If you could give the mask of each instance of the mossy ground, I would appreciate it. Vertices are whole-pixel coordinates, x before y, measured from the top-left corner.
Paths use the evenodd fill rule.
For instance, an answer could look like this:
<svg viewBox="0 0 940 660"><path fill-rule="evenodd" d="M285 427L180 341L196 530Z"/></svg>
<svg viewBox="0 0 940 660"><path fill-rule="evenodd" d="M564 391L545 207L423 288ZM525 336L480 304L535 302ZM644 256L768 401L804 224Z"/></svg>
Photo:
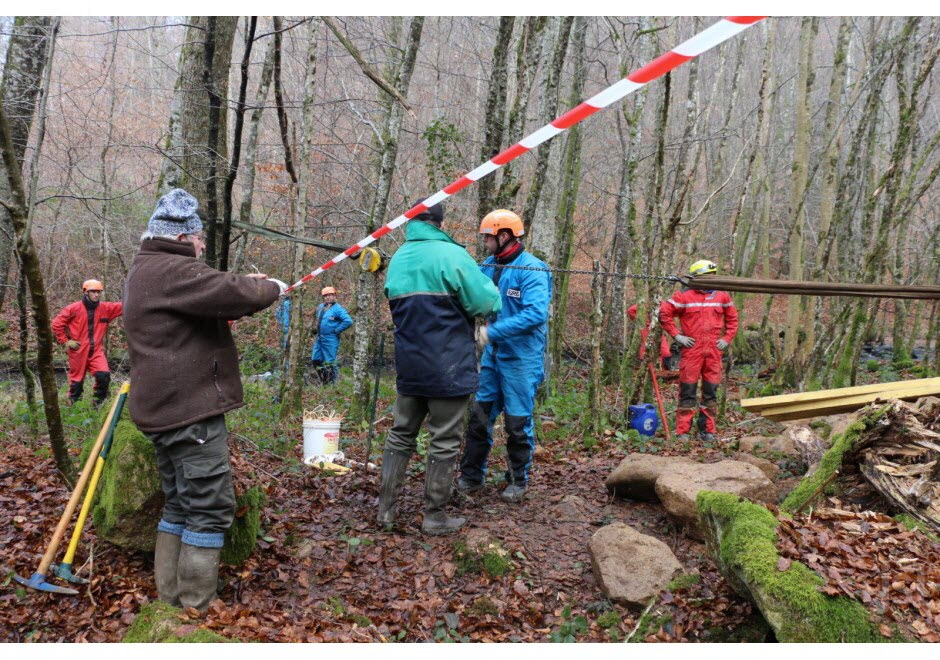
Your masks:
<svg viewBox="0 0 940 660"><path fill-rule="evenodd" d="M177 617L181 610L163 602L157 601L143 606L125 635L123 642L128 643L226 643L235 641L224 637L204 628L199 628L181 636L176 634L177 629L186 624Z"/></svg>
<svg viewBox="0 0 940 660"><path fill-rule="evenodd" d="M777 518L767 509L729 494L703 491L697 496L697 507L701 518L717 520L722 530L717 542L718 563L741 577L756 600L765 600L759 606L781 642L878 642L884 640L862 605L844 597L828 597L817 589L823 582L822 578L802 563L793 562L785 572L777 569ZM768 611L767 604L773 605L773 611Z"/></svg>
<svg viewBox="0 0 940 660"><path fill-rule="evenodd" d="M830 448L823 456L815 472L811 475L804 478L784 500L781 504L781 510L792 513L802 506L833 473L842 469L843 458L846 452L851 449L865 431L873 427L876 422L883 416L886 408L882 408L859 420L851 425L841 434L835 437ZM836 483L830 483L825 487L824 494L834 494L836 490Z"/></svg>
<svg viewBox="0 0 940 660"><path fill-rule="evenodd" d="M481 548L470 548L462 541L458 541L454 547L454 555L458 575L463 575L469 573L479 574L485 571L490 577L499 578L506 574L512 569L513 565L509 552L503 548L498 541L494 541Z"/></svg>

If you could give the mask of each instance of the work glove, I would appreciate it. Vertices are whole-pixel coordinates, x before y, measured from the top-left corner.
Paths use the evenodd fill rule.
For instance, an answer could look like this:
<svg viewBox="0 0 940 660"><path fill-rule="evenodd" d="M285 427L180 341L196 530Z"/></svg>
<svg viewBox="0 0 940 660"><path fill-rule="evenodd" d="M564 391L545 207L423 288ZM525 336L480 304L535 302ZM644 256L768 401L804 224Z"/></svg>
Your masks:
<svg viewBox="0 0 940 660"><path fill-rule="evenodd" d="M483 325L478 327L476 331L475 336L476 342L478 349L482 351L489 342L487 326Z"/></svg>
<svg viewBox="0 0 940 660"><path fill-rule="evenodd" d="M81 344L75 340L68 340L65 344L66 348L71 351L79 350Z"/></svg>
<svg viewBox="0 0 940 660"><path fill-rule="evenodd" d="M723 351L728 347L729 343L722 338L722 339L717 340L716 344L717 348L721 351Z"/></svg>
<svg viewBox="0 0 940 660"><path fill-rule="evenodd" d="M282 297L286 295L285 293L288 286L285 282L279 280L274 278L266 278L270 281L278 285L280 291L279 296Z"/></svg>
<svg viewBox="0 0 940 660"><path fill-rule="evenodd" d="M685 348L691 348L696 343L696 339L680 334L675 336L675 341Z"/></svg>

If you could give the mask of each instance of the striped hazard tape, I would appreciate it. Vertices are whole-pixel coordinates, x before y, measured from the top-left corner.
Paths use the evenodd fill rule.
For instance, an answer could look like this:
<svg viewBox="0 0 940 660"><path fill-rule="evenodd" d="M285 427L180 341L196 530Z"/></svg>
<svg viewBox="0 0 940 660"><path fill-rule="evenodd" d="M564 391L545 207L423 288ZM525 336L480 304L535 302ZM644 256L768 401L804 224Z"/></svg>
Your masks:
<svg viewBox="0 0 940 660"><path fill-rule="evenodd" d="M425 211L430 207L441 202L508 163L588 117L708 50L733 37L765 17L732 16L723 19L637 70L554 120L461 177L334 257L288 288L287 293L304 284Z"/></svg>

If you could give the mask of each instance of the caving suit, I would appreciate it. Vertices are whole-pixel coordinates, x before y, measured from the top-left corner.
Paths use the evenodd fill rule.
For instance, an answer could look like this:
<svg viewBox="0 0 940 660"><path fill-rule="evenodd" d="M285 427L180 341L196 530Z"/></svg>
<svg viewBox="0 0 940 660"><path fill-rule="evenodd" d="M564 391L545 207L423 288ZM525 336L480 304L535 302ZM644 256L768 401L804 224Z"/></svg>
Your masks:
<svg viewBox="0 0 940 660"><path fill-rule="evenodd" d="M705 432L714 434L716 430L717 392L722 377L722 352L715 343L721 338L730 344L736 334L738 326L738 313L729 295L722 291L704 291L688 289L677 292L661 304L660 311L660 322L664 331L673 337L682 334L696 340L691 348L682 348L679 372L679 399L676 421L676 435L689 434L696 410L698 381L702 379L702 398L700 410L705 419ZM676 326L674 316L680 320L681 332Z"/></svg>
<svg viewBox="0 0 940 660"><path fill-rule="evenodd" d="M470 483L482 483L486 474L487 459L493 444L492 429L498 415L503 412L507 441L507 453L511 469L505 477L510 484L526 485L535 447L533 416L536 392L543 379L552 281L547 265L518 244L518 249L506 256L489 256L480 268L499 288L503 309L491 319L487 327L489 343L484 350L481 362L480 382L469 418L464 452L460 465L462 479ZM496 268L491 264L507 264L546 270L527 270Z"/></svg>
<svg viewBox="0 0 940 660"><path fill-rule="evenodd" d="M110 322L122 315L123 306L121 302L98 301L94 304L84 295L82 300L69 304L54 318L51 324L53 333L59 343L64 344L71 339L79 342L79 348L68 352L69 371L68 378L70 383L69 398L74 402L81 398L83 390L83 384L86 373L92 373L95 381L94 396L96 403L100 403L106 398L110 381L110 370L104 350L104 339Z"/></svg>
<svg viewBox="0 0 940 660"><path fill-rule="evenodd" d="M346 309L338 303L320 303L316 309L316 320L318 331L311 355L311 360L316 368L322 382L327 383L334 382L338 375L337 357L340 339L340 334L350 327L353 321Z"/></svg>

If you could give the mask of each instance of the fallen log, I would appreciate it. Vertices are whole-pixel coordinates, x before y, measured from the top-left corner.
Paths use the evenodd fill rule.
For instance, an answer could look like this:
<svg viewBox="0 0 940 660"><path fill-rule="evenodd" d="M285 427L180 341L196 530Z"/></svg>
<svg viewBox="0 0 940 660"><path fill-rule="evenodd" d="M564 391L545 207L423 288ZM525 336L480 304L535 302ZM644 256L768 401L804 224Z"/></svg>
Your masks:
<svg viewBox="0 0 940 660"><path fill-rule="evenodd" d="M834 597L823 594L818 588L825 583L822 578L800 561L782 562L777 549L777 517L768 509L730 494L702 491L697 498L697 506L708 552L715 560L722 574L736 592L754 602L780 642L871 642L886 641L864 607L857 602L843 596Z"/></svg>

